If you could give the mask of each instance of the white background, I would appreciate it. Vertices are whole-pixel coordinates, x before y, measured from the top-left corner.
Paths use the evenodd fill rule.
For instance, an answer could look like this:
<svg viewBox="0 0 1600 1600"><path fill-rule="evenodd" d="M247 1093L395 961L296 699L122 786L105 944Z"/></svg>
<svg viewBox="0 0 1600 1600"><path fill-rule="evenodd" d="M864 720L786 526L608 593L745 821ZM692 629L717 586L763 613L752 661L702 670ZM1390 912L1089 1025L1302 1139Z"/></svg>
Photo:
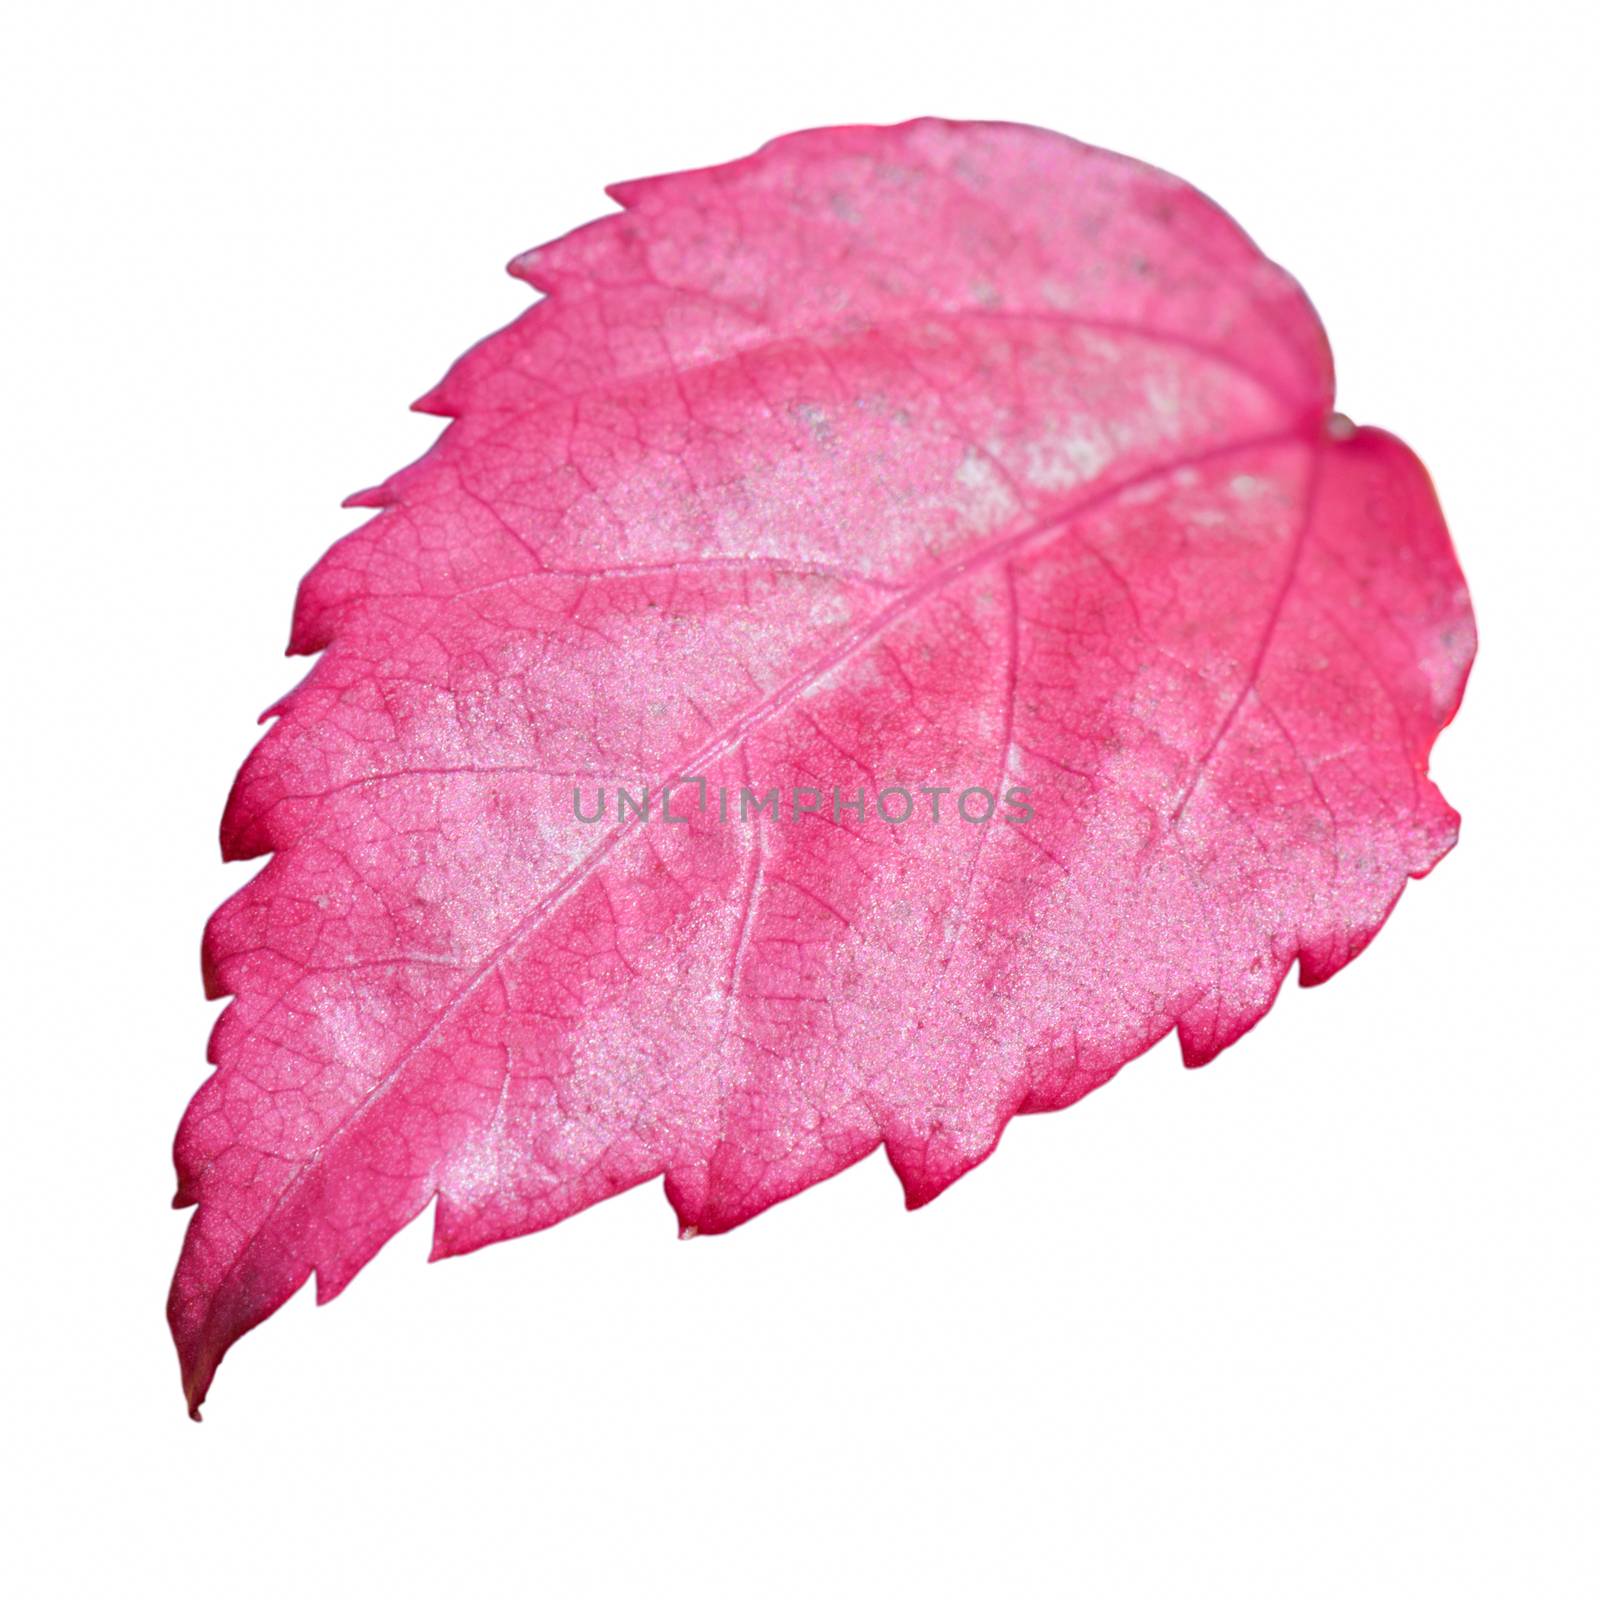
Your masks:
<svg viewBox="0 0 1600 1600"><path fill-rule="evenodd" d="M5 21L4 147L5 919L6 1413L12 1592L543 1594L1579 1595L1596 1593L1597 1065L1594 1041L1596 424L1595 24L1577 7L1040 4L436 4L16 6ZM305 669L281 657L296 578L357 515L337 502L425 449L438 424L404 409L460 350L528 302L501 263L606 209L603 182L739 156L782 130L932 113L1033 120L1172 168L1214 195L1308 286L1333 335L1345 411L1401 432L1433 470L1480 613L1482 657L1433 770L1466 819L1458 852L1407 896L1373 949L1323 990L1287 989L1270 1018L1208 1070L1185 1074L1171 1039L1077 1109L1013 1124L995 1158L914 1217L879 1158L719 1239L682 1244L655 1185L536 1236L430 1268L422 1218L325 1310L304 1294L234 1350L198 1429L185 1416L162 1308L185 1217L169 1211L171 1130L206 1069L197 943L204 915L253 869L218 865L215 824L257 713Z"/></svg>

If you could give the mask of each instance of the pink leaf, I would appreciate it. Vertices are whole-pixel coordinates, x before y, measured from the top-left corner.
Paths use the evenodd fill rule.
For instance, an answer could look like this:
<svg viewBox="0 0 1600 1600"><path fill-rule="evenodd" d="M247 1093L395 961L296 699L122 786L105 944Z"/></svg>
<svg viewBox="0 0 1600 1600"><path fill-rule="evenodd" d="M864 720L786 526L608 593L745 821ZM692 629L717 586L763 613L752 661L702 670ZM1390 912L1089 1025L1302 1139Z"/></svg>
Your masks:
<svg viewBox="0 0 1600 1600"><path fill-rule="evenodd" d="M421 407L454 420L425 458L355 500L380 514L336 545L301 585L291 650L323 653L239 774L222 827L227 857L275 856L210 922L203 952L209 994L232 996L177 1142L180 1204L196 1204L169 1306L193 1409L225 1350L316 1272L318 1300L334 1297L385 1241L437 1197L436 1257L532 1231L658 1175L685 1231L720 1232L883 1147L916 1206L986 1157L1012 1115L1068 1106L1173 1029L1198 1066L1260 1019L1296 959L1307 984L1327 979L1370 941L1404 886L1450 849L1458 820L1425 775L1430 745L1457 705L1474 645L1469 602L1426 474L1400 442L1332 416L1333 375L1322 329L1300 289L1194 189L1147 167L1026 127L930 122L797 134L733 165L620 186L622 211L517 260L512 270L549 296L461 359ZM781 815L743 810L778 788Z"/></svg>

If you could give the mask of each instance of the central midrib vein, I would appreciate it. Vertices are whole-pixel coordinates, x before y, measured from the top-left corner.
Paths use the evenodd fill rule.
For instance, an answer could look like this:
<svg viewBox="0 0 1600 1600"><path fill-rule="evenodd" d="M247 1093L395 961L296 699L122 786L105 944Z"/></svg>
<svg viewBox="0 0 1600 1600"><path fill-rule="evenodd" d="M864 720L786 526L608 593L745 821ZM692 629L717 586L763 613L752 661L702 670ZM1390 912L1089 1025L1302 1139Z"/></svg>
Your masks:
<svg viewBox="0 0 1600 1600"><path fill-rule="evenodd" d="M673 771L649 782L647 793L693 769L710 765L930 599L967 577L1035 543L1045 543L1065 532L1077 519L1137 487L1232 454L1300 442L1313 449L1317 440L1309 425L1251 435L1171 460L1103 486L1074 504L1020 530L990 540L911 585L826 652L791 677L680 762ZM619 823L534 906L458 988L425 1028L403 1048L368 1092L310 1154L298 1162L258 1226L248 1232L221 1283L227 1282L255 1243L331 1147L353 1130L388 1094L412 1059L476 992L504 961L598 870L616 847L642 824L637 817Z"/></svg>

